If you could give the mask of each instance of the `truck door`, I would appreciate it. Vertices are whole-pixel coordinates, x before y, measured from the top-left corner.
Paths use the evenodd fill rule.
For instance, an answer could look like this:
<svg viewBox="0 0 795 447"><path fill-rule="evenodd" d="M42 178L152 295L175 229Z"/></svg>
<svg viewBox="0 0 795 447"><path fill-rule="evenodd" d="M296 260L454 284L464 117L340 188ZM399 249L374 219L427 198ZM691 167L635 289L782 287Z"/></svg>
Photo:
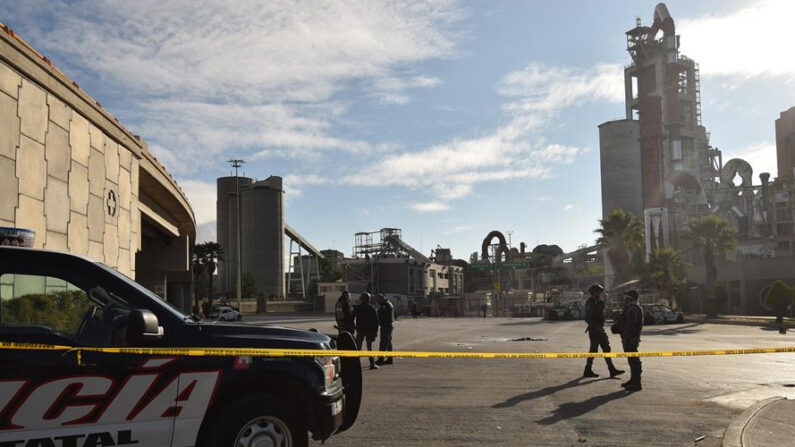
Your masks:
<svg viewBox="0 0 795 447"><path fill-rule="evenodd" d="M23 445L142 445L160 447L170 446L173 430L178 368L176 359L113 354L103 352L23 349L19 350L0 349L0 442ZM123 346L125 338L125 318L133 309L129 304L90 278L82 276L75 269L67 270L55 265L13 266L3 263L0 267L0 342L23 343L69 346Z"/></svg>

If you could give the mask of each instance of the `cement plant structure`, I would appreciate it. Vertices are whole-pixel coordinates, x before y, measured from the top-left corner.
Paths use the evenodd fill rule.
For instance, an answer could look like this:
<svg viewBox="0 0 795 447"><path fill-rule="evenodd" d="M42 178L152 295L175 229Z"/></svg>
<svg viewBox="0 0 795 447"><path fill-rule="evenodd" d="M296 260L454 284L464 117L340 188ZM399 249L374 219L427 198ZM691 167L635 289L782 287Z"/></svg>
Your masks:
<svg viewBox="0 0 795 447"><path fill-rule="evenodd" d="M457 260L454 260L449 249L438 247L428 257L414 248L403 239L402 230L397 228L383 228L378 231L356 233L352 257L339 260L339 264L343 270L344 281L351 293L360 292L383 293L401 313L407 312L412 302L427 309L430 314L438 314L448 301L460 298L464 290L464 269Z"/></svg>
<svg viewBox="0 0 795 447"><path fill-rule="evenodd" d="M676 34L674 21L664 3L656 5L652 26L643 26L638 18L634 28L626 32L627 48L633 62L624 69L626 118L599 125L603 217L615 209L629 211L640 219L645 229L647 259L653 248L671 246L688 253L693 265L690 278L704 283L704 272L698 252L687 239L688 223L695 216L711 213L727 218L737 227L739 250L735 253L726 253L718 268L718 283L727 289L725 309L730 312L753 312L763 310L758 299L764 287L775 279L793 280L795 236L793 229L793 211L795 207L795 184L793 180L795 161L795 110L783 112L775 127L778 152L778 178L771 182L769 173L759 173L759 181L754 183L752 166L744 160L736 158L724 162L721 151L711 146L708 133L702 123L699 67L696 62L679 53L680 37ZM605 280L609 287L612 283L613 268L606 258Z"/></svg>

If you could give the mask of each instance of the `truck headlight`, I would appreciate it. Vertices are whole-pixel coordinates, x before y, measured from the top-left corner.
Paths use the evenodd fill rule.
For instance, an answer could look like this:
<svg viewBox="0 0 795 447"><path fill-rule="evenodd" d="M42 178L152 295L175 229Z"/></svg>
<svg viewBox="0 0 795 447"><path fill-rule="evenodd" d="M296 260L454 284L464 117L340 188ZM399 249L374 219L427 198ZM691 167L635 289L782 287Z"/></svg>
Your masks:
<svg viewBox="0 0 795 447"><path fill-rule="evenodd" d="M320 365L323 370L324 382L325 388L330 389L338 377L339 369L339 357L317 357L316 362Z"/></svg>

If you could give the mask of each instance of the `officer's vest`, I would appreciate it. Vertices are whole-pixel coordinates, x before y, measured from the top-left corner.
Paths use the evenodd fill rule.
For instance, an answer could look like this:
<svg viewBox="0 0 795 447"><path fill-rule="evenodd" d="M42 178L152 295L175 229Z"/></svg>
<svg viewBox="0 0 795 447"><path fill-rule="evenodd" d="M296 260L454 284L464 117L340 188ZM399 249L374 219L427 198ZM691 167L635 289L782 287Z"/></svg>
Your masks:
<svg viewBox="0 0 795 447"><path fill-rule="evenodd" d="M335 316L338 328L341 330L347 330L351 328L347 327L350 325L350 316L349 311L350 307L343 306L343 301L338 301L335 307Z"/></svg>

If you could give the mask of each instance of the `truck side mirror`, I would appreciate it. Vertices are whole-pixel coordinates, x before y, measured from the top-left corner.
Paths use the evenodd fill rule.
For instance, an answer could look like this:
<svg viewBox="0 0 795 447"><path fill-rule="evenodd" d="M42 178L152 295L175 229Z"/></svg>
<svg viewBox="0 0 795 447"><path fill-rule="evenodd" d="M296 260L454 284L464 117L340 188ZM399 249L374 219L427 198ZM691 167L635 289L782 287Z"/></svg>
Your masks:
<svg viewBox="0 0 795 447"><path fill-rule="evenodd" d="M127 341L129 346L139 346L162 339L163 335L163 329L159 324L157 317L150 311L146 309L135 309L130 312L128 317L127 334Z"/></svg>

